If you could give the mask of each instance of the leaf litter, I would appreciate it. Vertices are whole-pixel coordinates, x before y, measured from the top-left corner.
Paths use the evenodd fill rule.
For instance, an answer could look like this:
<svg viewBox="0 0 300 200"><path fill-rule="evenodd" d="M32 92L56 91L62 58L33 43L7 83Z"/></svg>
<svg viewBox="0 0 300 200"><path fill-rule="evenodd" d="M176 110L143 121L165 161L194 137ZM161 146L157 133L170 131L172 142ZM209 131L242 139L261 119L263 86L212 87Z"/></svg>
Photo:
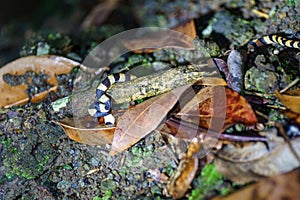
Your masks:
<svg viewBox="0 0 300 200"><path fill-rule="evenodd" d="M233 153L233 154L228 153L229 157L227 155L222 157L223 159L230 163L228 168L232 167L231 163L233 163L237 160L234 160L230 159L232 155L235 153L239 152L246 153L248 158L247 150L250 155L259 152L262 154L267 153L264 155L270 155L271 158L275 158L272 160L270 160L270 166L266 165L268 167L269 167L274 170L270 170L270 173L282 173L282 168L288 171L298 165L294 163L295 159L291 158L294 156L290 153L289 149L284 141L280 137L276 136L277 132L272 133L272 138L270 145L268 142L267 146L266 143L259 142L253 143L229 143L231 142L226 143L219 153L222 155L222 151L224 151L229 148L227 147L229 146L233 146L235 147L230 147L229 150L231 148L235 149ZM257 177L259 178L271 175L265 170L260 170L263 169L266 163L262 162L264 164L259 164L259 161L264 160L259 157L256 157L257 161L257 163L254 162L253 169L251 167L243 165L241 168L240 163L234 165L238 166L238 170L245 176L245 179L249 178L249 180L242 180L243 183L243 181L247 182L247 181L255 179ZM278 99L288 108L291 109L292 112L298 116L298 117L294 118L295 117L289 117L290 121L295 119L299 121L299 117L297 114L299 114L299 111L297 107L297 93L296 95L286 94L277 94ZM116 186L111 179L107 178L109 179L104 179L102 180L106 180L101 183L101 189L106 190L103 189L110 189L114 191L118 189L117 188ZM290 162L288 166L277 165L277 163L275 167L272 165L272 161L281 163L282 156L280 153L281 151L285 152L288 156L286 157L290 158ZM72 188L71 184L67 181L61 180L62 181L58 182L57 187L61 191L68 191L64 188ZM137 148L139 144L143 143L144 140L141 141L141 142L128 150L126 150L130 153L135 152L131 158L133 159L135 155L136 156L140 157L147 156L147 153L143 153L142 156L137 152L141 151L139 150L136 151L136 146ZM236 113L234 112L235 108L232 108L231 113L232 115L228 118L232 118L236 119L228 122L229 126L233 125L237 122L239 123L244 120L241 120L240 115L237 120L235 117L234 117ZM235 172L226 171L227 170L229 170L226 168L225 172L223 170L223 174L226 174L227 177L233 180L238 179L234 173ZM9 112L7 113L3 111L7 117L11 119L19 118L17 117L21 114L17 112ZM76 157L73 163L72 161L72 166L64 166L65 169L69 169L71 168L78 174L82 173L78 171L77 172L76 163L79 160L76 160ZM23 129L22 128L22 127L18 129L19 128L13 129L11 127L11 123L10 126L6 126L9 130L13 130L13 133L16 133ZM89 177L85 180L81 180L80 184L82 184L86 182L87 181L93 182L93 177ZM251 150L254 146L259 145L256 147L259 147L260 151L255 152L251 152ZM88 151L99 150L100 149L95 148L95 149L85 146L84 148L88 149ZM26 122L24 126L28 128L28 127L32 127L30 125L30 121L26 121ZM73 143L69 145L70 149L77 149L71 146L77 146L77 144L75 143ZM55 177L56 176L52 174L51 176L52 180L59 180L59 178ZM9 145L9 141L4 140L3 139L2 144ZM110 157L106 157L107 160L112 162L118 163L118 161L112 161ZM278 152L272 150L274 144L276 148L275 149L279 148ZM253 125L255 120L254 121L252 117L252 122L248 124L246 122L246 125ZM145 138L144 139L147 140L153 137L153 135L150 135ZM243 155L238 155L237 158L244 158L246 157L242 154ZM70 159L74 159L72 156L72 151L70 151ZM94 140L95 139L91 138L86 141L90 142ZM46 189L43 191L46 193L50 193L50 191ZM189 183L189 179L193 176L191 174L191 177L187 176L186 176ZM74 155L78 155L81 153L76 150L77 151ZM65 172L60 171L62 177L63 176ZM56 167L57 167L61 166L58 161ZM23 175L28 178L31 176L27 176L25 172ZM221 168L228 164L221 164ZM99 156L99 157L103 158L103 156L98 155L100 154L94 154ZM210 101L205 101L204 105L205 105ZM123 155L117 155L116 158L118 158ZM292 141L292 143L296 143L294 142L298 140L297 139ZM251 175L246 172L253 172ZM238 97L234 93L232 96ZM206 107L202 105L202 110ZM2 115L2 119L5 119L4 115ZM94 165L90 165L93 166L97 166L94 161ZM77 136L78 142L80 138L80 137ZM28 118L28 120L33 120L32 118ZM217 158L219 154L217 152L216 156ZM270 146L272 148L268 149L269 144ZM59 151L66 152L61 149ZM101 170L105 170L105 168L101 168ZM192 171L196 171L194 167ZM52 144L53 147L57 144ZM89 192L86 189L85 193ZM127 162L131 162L130 161L126 159ZM79 145L80 148L84 147ZM88 168L87 172L91 170L89 169ZM19 172L18 171L17 175L21 173ZM196 124L199 124L198 120ZM75 136L76 134L76 130L74 134ZM80 152L84 154L84 151ZM259 166L255 166L256 163ZM277 169L276 167L278 167L281 169ZM118 175L114 176L118 178ZM295 182L295 185L297 185L297 182ZM106 192L102 192L103 195ZM276 158L273 157L275 154ZM137 178L135 177L129 177L132 178ZM121 183L125 186L126 184ZM50 91L55 91L54 89ZM78 167L80 168L78 169L84 169L82 168ZM229 173L233 173L233 175L231 174ZM49 114L48 112L46 115ZM62 148L65 150L67 149ZM127 155L129 154L124 153ZM89 154L86 155L90 156ZM109 165L112 166L113 164ZM187 185L186 183L185 188ZM22 112L21 109L20 112ZM263 133L262 130L261 133ZM47 137L47 135L44 136ZM95 159L94 156L93 159ZM29 100L24 100L27 101ZM185 194L180 194L183 195Z"/></svg>

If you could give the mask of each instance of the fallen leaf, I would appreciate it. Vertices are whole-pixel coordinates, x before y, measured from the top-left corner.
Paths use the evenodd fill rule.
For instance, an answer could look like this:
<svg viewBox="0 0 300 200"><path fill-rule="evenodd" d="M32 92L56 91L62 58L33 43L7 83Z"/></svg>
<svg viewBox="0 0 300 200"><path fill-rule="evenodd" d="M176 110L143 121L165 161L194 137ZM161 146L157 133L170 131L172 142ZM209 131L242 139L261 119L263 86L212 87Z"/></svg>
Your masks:
<svg viewBox="0 0 300 200"><path fill-rule="evenodd" d="M97 122L93 122L92 118L89 116L85 118L75 119L73 119L67 118L60 122L52 121L62 127L67 134L69 138L77 142L86 144L91 145L102 145L111 144L114 136L115 128L116 127L101 127Z"/></svg>
<svg viewBox="0 0 300 200"><path fill-rule="evenodd" d="M288 173L279 175L262 180L257 183L251 185L232 194L224 197L216 197L211 200L229 200L236 199L251 200L255 199L274 200L281 200L286 199L295 200L300 199L299 187L300 167Z"/></svg>
<svg viewBox="0 0 300 200"><path fill-rule="evenodd" d="M71 60L60 56L48 55L41 56L33 56L23 57L9 63L1 68L0 69L0 90L2 95L0 97L0 107L8 107L14 105L18 105L26 103L30 100L32 102L36 102L44 99L47 94L52 91L56 91L58 83L57 82L56 75L65 74L69 73L74 67L82 65L79 63ZM30 71L37 74L42 73L48 76L47 83L50 87L50 88L37 94L30 98L28 96L26 93L28 86L26 83L21 83L18 85L9 85L4 79L8 76L20 76L25 74Z"/></svg>
<svg viewBox="0 0 300 200"><path fill-rule="evenodd" d="M195 140L190 143L187 153L186 152L181 160L175 173L173 173L171 177L169 182L166 187L167 192L175 199L179 199L182 198L190 186L191 183L195 176L198 169L198 154L200 150L201 146L201 143L197 140Z"/></svg>
<svg viewBox="0 0 300 200"><path fill-rule="evenodd" d="M245 98L241 96L236 92L229 88L214 86L216 87L208 87L204 88L197 93L194 98L189 101L181 110L177 115L183 120L193 123L201 127L206 128L212 129L216 131L222 132L231 125L236 124L253 125L257 123L257 119L250 105ZM215 124L224 125L220 127Z"/></svg>
<svg viewBox="0 0 300 200"><path fill-rule="evenodd" d="M87 16L84 20L81 26L81 29L85 29L89 28L93 26L98 26L104 22L109 16L112 12L118 5L119 1L117 0L105 0L107 1L102 1L92 9L92 10Z"/></svg>
<svg viewBox="0 0 300 200"><path fill-rule="evenodd" d="M166 48L181 48L185 49L190 50L194 49L193 40L196 36L196 32L194 20L192 19L188 21L171 29L153 29L153 33L148 32L141 36L139 35L134 39L123 40L123 43L126 48L135 53L151 53L159 49Z"/></svg>
<svg viewBox="0 0 300 200"><path fill-rule="evenodd" d="M249 182L258 180L265 177L272 176L288 172L300 166L300 164L288 145L282 137L277 136L277 129L271 129L267 131L261 133L267 136L268 140L267 142L241 143L232 143L224 145L222 149L216 153L215 158L215 165L218 171L226 177L231 180L240 184L244 184ZM291 140L292 145L297 154L300 155L300 137L295 139Z"/></svg>
<svg viewBox="0 0 300 200"><path fill-rule="evenodd" d="M283 111L283 114L288 117L291 121L295 121L299 126L300 124L300 114L293 112L289 110L285 110L287 111Z"/></svg>
<svg viewBox="0 0 300 200"><path fill-rule="evenodd" d="M196 137L204 138L204 142L207 139L206 134L208 131L206 128L200 127L195 124L184 121L174 117L169 117L164 124L163 124L157 129L161 133L166 135L167 137L171 135L179 139L190 141ZM259 141L263 142L267 141L267 138L254 131L247 131L235 133L228 133L224 132L222 133L211 131L209 133L209 137L213 137L220 140L225 141L223 140L235 142L233 141L242 142L248 142ZM214 143L210 148L214 147Z"/></svg>
<svg viewBox="0 0 300 200"><path fill-rule="evenodd" d="M229 55L227 60L228 70L229 74L226 77L227 83L230 88L239 93L241 93L243 90L243 81L244 83L243 76L244 78L243 73L244 65L243 67L244 61L243 62L244 58L243 59L242 53L237 50L232 50Z"/></svg>
<svg viewBox="0 0 300 200"><path fill-rule="evenodd" d="M180 87L174 90L152 98L141 103L132 108L127 110L118 120L116 125L116 129L113 140L111 150L109 154L112 156L116 154L125 150L133 145L152 131L160 124L170 110L176 103L181 95L185 90L192 85L185 85L187 86Z"/></svg>
<svg viewBox="0 0 300 200"><path fill-rule="evenodd" d="M197 35L194 21L195 20L191 19L187 21L176 26L170 29L177 31L186 35L194 39Z"/></svg>
<svg viewBox="0 0 300 200"><path fill-rule="evenodd" d="M219 71L223 72L227 80L227 77L229 77L229 70L227 65L225 61L219 58L214 58L210 60L209 60L211 65L216 67L220 70Z"/></svg>
<svg viewBox="0 0 300 200"><path fill-rule="evenodd" d="M278 99L279 99L282 104L292 110L292 111L297 113L300 114L300 89L296 89L298 90L291 90L287 92L285 93L287 94L281 94L277 91L275 91L275 94Z"/></svg>

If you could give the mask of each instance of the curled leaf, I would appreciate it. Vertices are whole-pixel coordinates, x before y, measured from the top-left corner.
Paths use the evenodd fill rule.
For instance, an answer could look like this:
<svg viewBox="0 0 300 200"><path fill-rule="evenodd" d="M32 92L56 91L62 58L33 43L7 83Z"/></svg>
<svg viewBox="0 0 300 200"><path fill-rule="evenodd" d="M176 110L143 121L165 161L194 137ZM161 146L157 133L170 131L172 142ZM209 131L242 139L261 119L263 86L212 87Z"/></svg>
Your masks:
<svg viewBox="0 0 300 200"><path fill-rule="evenodd" d="M249 186L230 195L225 197L221 197L213 198L213 200L225 200L240 199L247 200L260 199L271 200L294 199L300 199L299 187L300 167L288 173L279 175L262 180L255 184Z"/></svg>
<svg viewBox="0 0 300 200"><path fill-rule="evenodd" d="M196 36L196 32L195 25L193 19L192 19L187 22L178 26L173 28L172 31L169 29L159 29L157 30L153 29L153 33L149 33L149 31L142 36L138 35L135 39L128 40L124 40L123 43L126 48L136 53L150 53L162 48L169 48L171 47L187 49L194 49L193 40Z"/></svg>
<svg viewBox="0 0 300 200"><path fill-rule="evenodd" d="M223 122L223 127L221 127L222 131L231 125L240 123L246 125L253 125L257 123L257 119L250 105L245 98L241 96L236 92L229 88L219 87L207 87L201 90L196 94L194 98L189 101L181 110L177 115L182 119L186 121L191 122L201 127L207 128L211 128L213 124L211 123L216 123L215 119L218 122Z"/></svg>
<svg viewBox="0 0 300 200"><path fill-rule="evenodd" d="M115 128L116 127L101 127L97 122L93 122L93 121L90 116L86 118L77 119L73 119L67 118L60 122L52 121L62 127L67 134L69 138L80 143L82 143L92 145L102 145L111 144L113 139Z"/></svg>
<svg viewBox="0 0 300 200"><path fill-rule="evenodd" d="M13 105L17 105L26 103L30 100L32 102L36 102L42 100L48 93L52 91L56 91L58 84L56 76L57 75L69 73L73 68L81 64L71 60L60 56L48 55L44 55L42 56L31 56L20 58L7 64L0 69L0 90L2 95L0 97L0 107L8 107ZM30 98L28 96L26 93L28 86L27 84L32 82L34 78L27 75L28 76L25 82L17 82L21 79L19 76L25 76L27 72L35 74L43 74L47 76L46 83L49 87Z"/></svg>
<svg viewBox="0 0 300 200"><path fill-rule="evenodd" d="M295 156L289 147L288 143L286 143L282 137L276 136L276 129L272 129L263 133L269 138L268 142L264 143L260 142L252 143L243 143L235 144L233 143L225 145L215 156L215 163L217 170L221 173L226 177L238 183L242 184L260 179L264 177L277 175L283 173L285 173L296 168L300 166L300 164ZM300 138L295 138L297 139L291 140L292 145L297 154L300 155Z"/></svg>
<svg viewBox="0 0 300 200"><path fill-rule="evenodd" d="M175 199L177 199L182 198L188 189L191 183L195 176L198 169L198 154L200 150L201 146L201 142L196 139L190 143L190 144L186 154L183 157L180 161L179 165L175 173L173 173L167 186L166 187L168 193Z"/></svg>
<svg viewBox="0 0 300 200"><path fill-rule="evenodd" d="M280 101L281 103L290 109L294 112L300 114L300 89L296 90L291 90L286 93L288 94L281 94L277 91L275 91L276 98L277 97Z"/></svg>
<svg viewBox="0 0 300 200"><path fill-rule="evenodd" d="M235 91L239 93L241 93L243 89L243 67L244 69L243 63L243 59L242 55L239 51L235 50L232 50L229 55L227 61L229 74L226 77L227 82L229 87L233 89Z"/></svg>
<svg viewBox="0 0 300 200"><path fill-rule="evenodd" d="M107 1L102 1L92 9L92 10L88 15L83 22L81 26L82 29L86 29L91 27L94 26L98 26L104 22L109 16L115 8L117 8L119 1L117 0L105 0Z"/></svg>
<svg viewBox="0 0 300 200"><path fill-rule="evenodd" d="M116 129L110 153L110 155L114 155L120 152L125 150L130 147L148 134L156 128L162 121L170 110L176 103L181 95L190 85L188 85L176 89L170 92L168 92L150 99L128 110L121 116L117 122Z"/></svg>

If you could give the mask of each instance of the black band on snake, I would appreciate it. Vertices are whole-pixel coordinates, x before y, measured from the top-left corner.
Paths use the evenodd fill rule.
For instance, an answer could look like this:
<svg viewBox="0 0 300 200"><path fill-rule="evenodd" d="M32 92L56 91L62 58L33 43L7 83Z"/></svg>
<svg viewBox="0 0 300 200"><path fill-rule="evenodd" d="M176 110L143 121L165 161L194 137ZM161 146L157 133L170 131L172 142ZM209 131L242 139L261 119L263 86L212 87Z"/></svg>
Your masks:
<svg viewBox="0 0 300 200"><path fill-rule="evenodd" d="M300 40L296 39L291 39L276 35L269 35L267 36L263 36L262 38L256 39L252 41L248 44L248 50L250 50L250 51L258 47L265 45L274 44L278 44L282 46L293 48L297 48L300 49Z"/></svg>
<svg viewBox="0 0 300 200"><path fill-rule="evenodd" d="M119 74L114 74L110 75L101 82L98 86L96 90L96 93L97 101L90 106L88 110L89 114L94 117L104 117L104 121L106 125L110 125L115 123L115 119L113 115L110 113L111 109L111 103L110 99L105 93L111 85L115 83L116 82L123 82L128 81L136 77L134 76L129 74L117 73Z"/></svg>

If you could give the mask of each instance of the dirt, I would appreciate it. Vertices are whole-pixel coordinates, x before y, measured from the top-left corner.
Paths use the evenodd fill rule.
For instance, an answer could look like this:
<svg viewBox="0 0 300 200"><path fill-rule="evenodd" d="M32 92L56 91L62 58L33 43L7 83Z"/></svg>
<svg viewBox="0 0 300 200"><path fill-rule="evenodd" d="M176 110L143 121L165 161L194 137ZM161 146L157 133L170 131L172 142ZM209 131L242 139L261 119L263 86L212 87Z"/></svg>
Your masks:
<svg viewBox="0 0 300 200"><path fill-rule="evenodd" d="M0 199L91 199L95 200L114 199L169 199L163 192L165 184L153 178L152 171L170 176L177 166L178 162L177 154L173 152L170 145L161 134L155 131L128 150L113 157L108 155L110 145L102 146L91 146L78 143L69 139L62 129L50 120L61 117L54 114L49 105L55 99L71 94L74 75L62 77L61 84L61 93L50 95L44 102L37 104L28 104L0 110L0 175ZM135 4L130 0L136 16L135 23L144 26L152 25L169 27L177 23L182 19L193 17L196 23L197 32L201 40L213 55L225 55L226 50L234 46L244 48L252 39L271 34L291 34L300 32L299 1L264 1L259 4L244 0L214 1L195 3L180 3L180 1L172 1L162 6L165 1L160 1L146 8L150 4L148 0ZM283 50L280 54L274 55L274 47L263 48L254 55L250 55L245 71L245 89L257 92L270 93L277 89L284 88L292 80L299 76L299 67L300 57L299 50L293 49ZM83 31L80 36L75 34L71 36L58 35L48 38L38 35L30 39L25 40L25 46L19 50L22 56L49 53L58 54L81 61L90 49L98 42L105 38L93 37L99 33L112 34L130 27L122 26L122 20L117 24L112 16L107 20L115 23L105 24L93 36L93 29L89 32L92 38L88 38ZM162 51L156 53L149 59L147 55L141 55L140 59L159 60L158 64L165 64L160 60L182 60L179 53L174 52L168 53ZM125 1L119 5L119 11L115 11L117 16L132 15ZM258 53L268 58L262 64L268 68L255 68L255 60ZM252 12L253 8L260 10L268 10L269 20L258 16ZM16 35L13 30L0 33L11 41ZM4 54L0 58L2 63L8 62L8 58L16 57L16 54ZM213 187L213 191L208 192L207 197L222 193ZM129 57L124 62L125 66L136 65ZM188 194L199 185L195 179ZM17 47L11 43L0 49L0 54L9 46ZM120 62L115 61L113 71L120 67ZM36 83L40 83L44 77L35 76ZM56 27L49 22L44 27ZM6 28L13 25L6 24ZM266 80L270 84L263 84ZM267 114L274 112L268 110Z"/></svg>

